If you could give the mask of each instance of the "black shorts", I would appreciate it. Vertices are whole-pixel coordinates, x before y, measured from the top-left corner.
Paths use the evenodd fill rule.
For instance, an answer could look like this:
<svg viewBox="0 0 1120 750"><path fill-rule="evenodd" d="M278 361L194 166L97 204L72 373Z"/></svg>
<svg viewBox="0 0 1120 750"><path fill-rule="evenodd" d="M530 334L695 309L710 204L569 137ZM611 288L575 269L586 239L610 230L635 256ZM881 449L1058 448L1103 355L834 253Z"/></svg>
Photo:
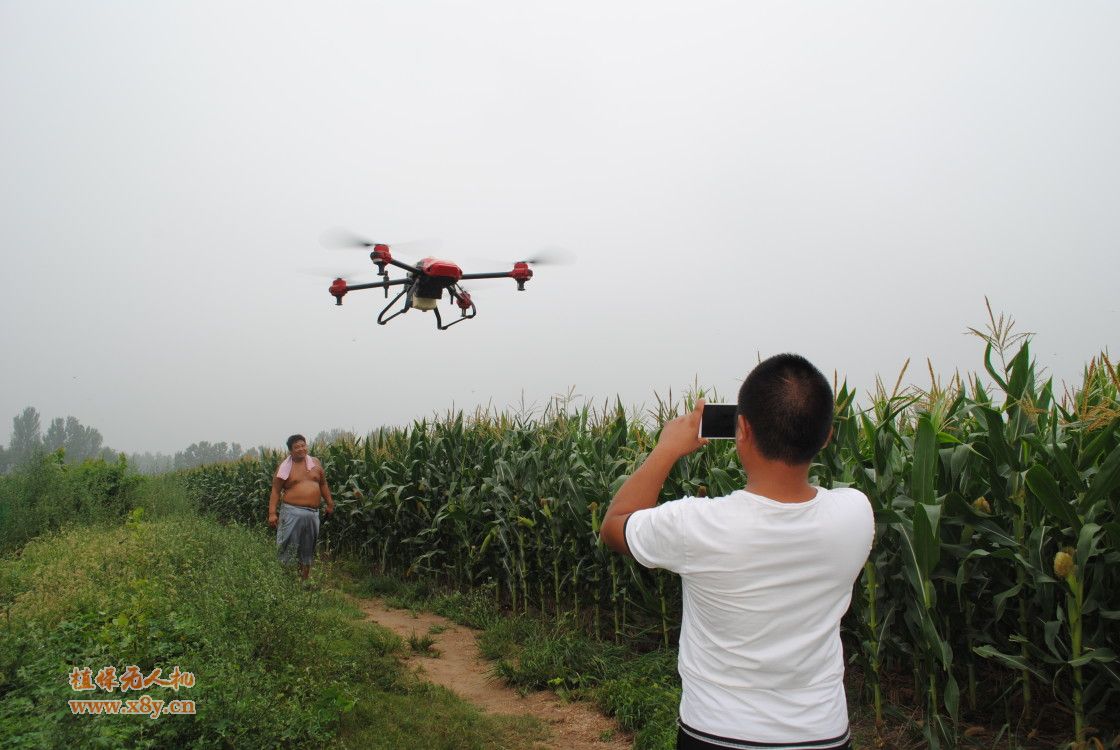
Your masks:
<svg viewBox="0 0 1120 750"><path fill-rule="evenodd" d="M759 742L722 737L693 728L678 720L677 750L851 750L850 733L846 732L838 737L820 740L785 743Z"/></svg>

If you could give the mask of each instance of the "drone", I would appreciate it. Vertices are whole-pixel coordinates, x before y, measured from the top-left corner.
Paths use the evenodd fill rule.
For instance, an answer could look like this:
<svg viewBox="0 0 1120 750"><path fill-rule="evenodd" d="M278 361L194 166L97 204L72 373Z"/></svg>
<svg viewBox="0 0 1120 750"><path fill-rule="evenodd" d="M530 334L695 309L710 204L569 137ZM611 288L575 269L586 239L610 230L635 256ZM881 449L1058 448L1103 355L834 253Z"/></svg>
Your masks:
<svg viewBox="0 0 1120 750"><path fill-rule="evenodd" d="M342 246L371 248L369 258L377 267L381 282L350 284L342 277L335 278L328 289L338 306L342 306L343 298L349 292L367 289L383 289L388 300L390 287L403 287L388 303L377 317L378 324L383 325L412 309L433 312L438 330L443 330L476 316L477 308L469 292L461 286L459 282L483 279L513 278L519 291L525 291L525 285L535 275L529 265L551 262L564 262L563 251L556 249L539 257L514 262L512 270L507 271L465 274L458 264L434 257L427 257L412 265L393 258L389 244L373 242L350 236ZM437 305L445 290L459 311L459 317L448 323L444 322ZM390 266L405 270L406 274L403 278L390 279L388 270Z"/></svg>

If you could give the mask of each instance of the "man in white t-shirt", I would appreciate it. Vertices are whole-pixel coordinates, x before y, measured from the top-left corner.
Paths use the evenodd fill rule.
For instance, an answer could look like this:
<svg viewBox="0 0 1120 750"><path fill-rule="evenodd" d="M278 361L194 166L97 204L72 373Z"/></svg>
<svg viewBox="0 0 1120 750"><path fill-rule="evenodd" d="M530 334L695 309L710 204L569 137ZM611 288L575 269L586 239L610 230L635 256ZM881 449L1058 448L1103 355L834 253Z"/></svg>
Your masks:
<svg viewBox="0 0 1120 750"><path fill-rule="evenodd" d="M663 485L676 461L708 443L698 437L703 401L690 413L665 424L656 447L616 493L603 521L600 538L615 551L631 555L644 566L674 571L682 577L683 608L678 667L683 682L677 748L767 748L771 750L833 750L850 747L840 622L849 605L854 582L869 555L874 533L873 512L865 495L854 489L829 490L808 484L810 462L830 438L834 410L833 395L827 379L805 358L785 353L758 364L739 389L735 448L748 478L745 489L720 498L686 498L656 505Z"/></svg>

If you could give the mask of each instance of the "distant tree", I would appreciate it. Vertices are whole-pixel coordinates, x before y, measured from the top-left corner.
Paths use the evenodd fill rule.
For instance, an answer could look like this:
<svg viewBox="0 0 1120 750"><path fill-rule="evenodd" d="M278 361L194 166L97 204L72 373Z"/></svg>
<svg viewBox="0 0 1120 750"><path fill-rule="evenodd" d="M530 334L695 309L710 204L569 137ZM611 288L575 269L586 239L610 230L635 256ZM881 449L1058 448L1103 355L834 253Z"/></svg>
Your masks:
<svg viewBox="0 0 1120 750"><path fill-rule="evenodd" d="M7 473L10 467L9 462L9 451L4 446L0 446L0 474Z"/></svg>
<svg viewBox="0 0 1120 750"><path fill-rule="evenodd" d="M176 453L174 460L174 465L176 469L182 469L193 468L207 463L207 458L213 454L213 448L207 440L201 442L193 443L184 450Z"/></svg>
<svg viewBox="0 0 1120 750"><path fill-rule="evenodd" d="M56 418L51 421L43 440L45 451L52 452L65 447L66 439L66 423L64 419L60 418Z"/></svg>
<svg viewBox="0 0 1120 750"><path fill-rule="evenodd" d="M56 418L52 420L43 440L43 449L50 453L63 448L67 463L79 463L87 459L102 458L111 461L116 461L116 452L103 447L103 437L97 429L85 426L74 416L64 418Z"/></svg>
<svg viewBox="0 0 1120 750"><path fill-rule="evenodd" d="M74 462L80 462L87 459L99 457L102 451L103 438L99 431L94 428L83 426L76 417L68 416L65 422L65 439L64 446L68 460Z"/></svg>
<svg viewBox="0 0 1120 750"><path fill-rule="evenodd" d="M150 451L142 454L134 453L127 456L129 466L138 473L147 474L160 474L174 470L174 456L161 453L152 454Z"/></svg>
<svg viewBox="0 0 1120 750"><path fill-rule="evenodd" d="M336 428L334 429L321 431L317 434L312 442L319 445L329 445L341 440L352 442L356 440L356 436L352 431Z"/></svg>
<svg viewBox="0 0 1120 750"><path fill-rule="evenodd" d="M241 446L237 443L228 444L224 442L212 444L206 441L189 445L186 450L176 453L174 460L174 469L185 469L208 464L236 460L242 456Z"/></svg>
<svg viewBox="0 0 1120 750"><path fill-rule="evenodd" d="M42 451L43 447L40 429L40 414L34 407L29 406L24 409L22 413L13 419L13 429L9 446L9 460L13 465L17 465L28 460Z"/></svg>

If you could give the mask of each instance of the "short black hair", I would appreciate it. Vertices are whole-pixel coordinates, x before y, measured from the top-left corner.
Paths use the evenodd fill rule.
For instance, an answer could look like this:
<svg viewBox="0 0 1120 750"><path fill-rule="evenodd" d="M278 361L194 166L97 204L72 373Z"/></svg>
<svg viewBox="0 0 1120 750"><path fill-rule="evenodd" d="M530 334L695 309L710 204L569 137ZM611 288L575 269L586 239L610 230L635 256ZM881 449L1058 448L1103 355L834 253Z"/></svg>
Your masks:
<svg viewBox="0 0 1120 750"><path fill-rule="evenodd" d="M820 371L801 355L787 353L774 356L760 363L748 374L739 391L737 413L745 417L750 426L760 453L766 458L794 465L809 463L827 442L834 417L833 393L828 381Z"/></svg>
<svg viewBox="0 0 1120 750"><path fill-rule="evenodd" d="M306 442L306 438L302 435L298 434L294 434L289 437L286 442L288 450L290 451L292 447L296 442L301 441Z"/></svg>

